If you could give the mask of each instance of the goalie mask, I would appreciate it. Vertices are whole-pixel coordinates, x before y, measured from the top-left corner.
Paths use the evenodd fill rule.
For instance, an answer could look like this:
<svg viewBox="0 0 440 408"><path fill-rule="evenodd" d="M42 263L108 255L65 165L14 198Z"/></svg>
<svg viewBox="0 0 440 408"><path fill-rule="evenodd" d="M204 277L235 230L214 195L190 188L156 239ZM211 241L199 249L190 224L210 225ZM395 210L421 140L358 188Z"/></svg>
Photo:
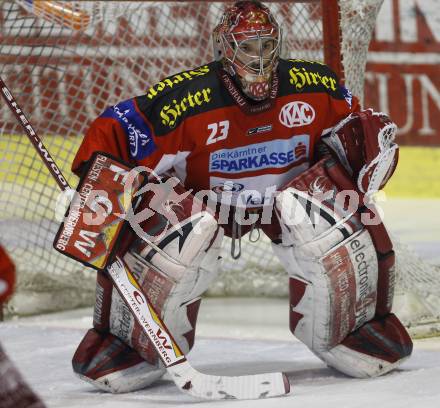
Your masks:
<svg viewBox="0 0 440 408"><path fill-rule="evenodd" d="M214 30L213 34L214 52L216 59L222 61L225 70L236 79L244 94L250 98L257 101L263 100L269 97L272 75L277 66L281 47L281 29L269 9L257 1L239 1L225 11L220 23Z"/></svg>

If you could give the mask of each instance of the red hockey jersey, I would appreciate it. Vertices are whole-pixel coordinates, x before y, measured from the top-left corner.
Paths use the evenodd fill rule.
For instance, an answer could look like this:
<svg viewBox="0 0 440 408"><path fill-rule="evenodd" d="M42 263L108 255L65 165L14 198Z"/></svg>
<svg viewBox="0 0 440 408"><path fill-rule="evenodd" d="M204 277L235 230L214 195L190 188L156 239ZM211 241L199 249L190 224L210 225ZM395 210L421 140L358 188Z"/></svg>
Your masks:
<svg viewBox="0 0 440 408"><path fill-rule="evenodd" d="M78 174L83 163L88 160L94 151L105 151L134 165L146 166L159 174L172 169L187 188L194 191L213 190L220 198L226 190L233 205L237 200L249 207L260 206L275 190L306 169L313 160L314 147L321 136L353 111L359 110L358 102L345 87L341 86L335 74L326 66L317 62L281 59L273 80L272 94L270 100L252 104L240 93L217 61L203 66L168 77L150 88L145 95L133 98L106 109L93 123L87 133L73 163L73 170Z"/></svg>

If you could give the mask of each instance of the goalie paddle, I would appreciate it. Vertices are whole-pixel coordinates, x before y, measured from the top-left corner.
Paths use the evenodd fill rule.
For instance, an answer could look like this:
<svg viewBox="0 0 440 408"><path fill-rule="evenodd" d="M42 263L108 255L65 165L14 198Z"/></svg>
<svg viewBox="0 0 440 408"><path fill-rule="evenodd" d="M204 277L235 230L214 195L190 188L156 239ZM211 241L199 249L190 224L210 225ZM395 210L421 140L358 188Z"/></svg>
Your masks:
<svg viewBox="0 0 440 408"><path fill-rule="evenodd" d="M204 374L194 369L189 363L160 317L156 312L148 298L141 290L134 277L121 259L117 259L107 267L107 273L133 315L151 342L175 383L181 391L198 398L218 400L223 399L255 399L279 396L289 393L290 385L286 374L277 372L253 375L233 376L220 376ZM15 116L60 188L64 191L71 188L46 148L2 79L0 78L1 93L7 104Z"/></svg>

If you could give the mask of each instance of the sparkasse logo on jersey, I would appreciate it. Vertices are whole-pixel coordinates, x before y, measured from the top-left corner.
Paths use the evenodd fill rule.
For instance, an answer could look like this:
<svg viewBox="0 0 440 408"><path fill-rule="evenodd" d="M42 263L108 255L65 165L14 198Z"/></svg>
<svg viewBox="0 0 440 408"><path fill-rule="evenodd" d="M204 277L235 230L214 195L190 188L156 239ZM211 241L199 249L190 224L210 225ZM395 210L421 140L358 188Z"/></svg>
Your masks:
<svg viewBox="0 0 440 408"><path fill-rule="evenodd" d="M312 106L305 102L299 101L293 101L295 102L290 102L283 106L280 112L279 117L280 122L285 126L289 128L298 127L308 125L314 121L315 117L315 111Z"/></svg>
<svg viewBox="0 0 440 408"><path fill-rule="evenodd" d="M258 170L288 167L300 163L307 160L309 156L310 140L310 135L294 135L289 139L276 139L266 142L247 145L231 149L221 149L210 153L209 171L233 174Z"/></svg>

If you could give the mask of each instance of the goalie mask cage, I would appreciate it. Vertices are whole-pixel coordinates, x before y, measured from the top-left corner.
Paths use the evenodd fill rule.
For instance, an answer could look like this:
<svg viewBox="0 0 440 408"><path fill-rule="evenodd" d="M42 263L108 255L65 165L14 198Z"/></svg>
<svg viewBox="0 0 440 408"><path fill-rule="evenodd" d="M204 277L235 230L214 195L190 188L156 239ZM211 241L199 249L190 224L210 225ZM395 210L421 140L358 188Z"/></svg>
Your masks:
<svg viewBox="0 0 440 408"><path fill-rule="evenodd" d="M85 1L77 2L24 0L18 1L4 0L0 5L0 74L22 107L71 184L76 185L75 177L70 172L70 163L88 126L107 106L142 93L149 87L168 75L212 61L211 33L227 2L178 1L109 2ZM16 294L6 308L7 313L19 315L59 310L94 304L95 272L55 252L51 246L58 225L54 213L54 205L59 193L58 188L6 106L3 102L0 106L0 242L11 254L17 266L18 282ZM321 1L274 1L266 2L282 26L284 33L283 57L325 61L342 77L353 93L362 97L367 50L377 13L383 0L325 0ZM223 268L220 278L209 291L215 295L287 296L287 275L271 253L269 243L263 238L251 245L244 236L242 257L234 262L229 256L229 242L225 239ZM398 291L406 294L396 306L404 309L400 314L407 324L436 323L438 319L440 289L435 268L425 264L398 246L399 279Z"/></svg>

